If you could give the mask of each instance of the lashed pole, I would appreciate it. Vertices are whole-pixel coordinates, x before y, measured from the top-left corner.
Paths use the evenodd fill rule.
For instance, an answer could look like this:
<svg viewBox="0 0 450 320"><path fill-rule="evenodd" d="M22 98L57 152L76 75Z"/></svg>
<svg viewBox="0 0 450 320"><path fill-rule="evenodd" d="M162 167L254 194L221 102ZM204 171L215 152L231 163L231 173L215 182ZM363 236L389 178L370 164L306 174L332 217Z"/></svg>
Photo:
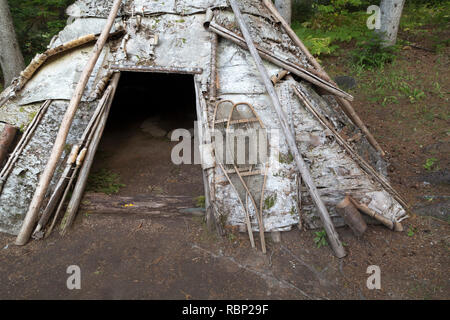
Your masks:
<svg viewBox="0 0 450 320"><path fill-rule="evenodd" d="M328 212L319 195L308 168L299 152L293 135L289 128L288 122L282 108L272 83L255 46L239 8L234 0L228 0L231 6L248 47L258 69L272 102L279 119L283 133L286 139L290 151L293 155L297 166L308 190L317 208L329 240L331 246L336 256L340 259L346 255L345 250L334 227Z"/></svg>
<svg viewBox="0 0 450 320"><path fill-rule="evenodd" d="M111 29L116 17L121 4L123 0L115 0L104 28L94 47L90 57L81 75L62 121L49 159L43 173L41 174L40 179L26 215L20 231L15 242L16 245L25 245L29 239L38 217L41 206L49 185L56 169L59 160L64 150L65 143L74 117L79 104L88 81L102 50L108 38Z"/></svg>

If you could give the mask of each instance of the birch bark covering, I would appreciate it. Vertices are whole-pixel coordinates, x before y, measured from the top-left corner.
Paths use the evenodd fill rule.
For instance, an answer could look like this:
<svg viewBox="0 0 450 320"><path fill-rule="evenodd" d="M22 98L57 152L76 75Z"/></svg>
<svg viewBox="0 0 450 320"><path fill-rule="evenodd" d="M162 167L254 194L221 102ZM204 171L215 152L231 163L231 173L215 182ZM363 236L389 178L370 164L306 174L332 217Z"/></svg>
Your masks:
<svg viewBox="0 0 450 320"><path fill-rule="evenodd" d="M0 64L3 74L5 87L10 84L14 77L18 76L25 66L24 62L16 36L10 11L8 5L7 0L0 0Z"/></svg>
<svg viewBox="0 0 450 320"><path fill-rule="evenodd" d="M380 5L381 13L381 27L379 31L382 37L385 42L384 46L392 46L396 43L399 24L405 0L382 0Z"/></svg>
<svg viewBox="0 0 450 320"><path fill-rule="evenodd" d="M207 101L211 83L217 82L217 99L250 103L266 128L273 132L268 144L270 161L263 198L268 204L264 209L263 229L267 232L286 231L299 224L301 215L304 228L324 228L313 201L304 185L298 185L296 166L286 144L279 141L280 123L251 54L245 49L223 37L219 39L216 52L216 77L212 76L211 31L204 28L207 8L228 7L216 10L214 21L237 34L241 34L234 15L225 0L166 0L147 6L148 0L128 0L121 9L127 40L125 48L121 39L110 38L87 83L85 93L70 130L64 151L58 162L58 167L46 194L51 195L58 182L71 146L79 142L98 102L98 97L91 100L90 95L110 70L133 71L164 69L193 70L202 69L203 73L195 75L196 90L202 112L201 123L202 128L212 127L214 104ZM315 87L303 81L299 83L290 77L285 77L274 85L284 113L289 116L289 131L295 133L295 141L310 169L312 177L335 225L342 226L345 221L336 213L336 205L348 194L361 205L368 207L371 216L381 216L394 222L404 218L406 214L400 204L378 183L369 176L316 118L293 93L292 85L297 86L320 114L326 117L340 135L367 161L386 175L386 163L342 110L333 96L316 94ZM26 86L0 108L0 121L19 127L27 128L43 101L53 101L37 123L33 134L18 154L0 193L0 230L17 236L56 138L64 114L92 50L92 46L84 46L60 54L50 61L46 61L31 78ZM286 31L290 29L271 20L272 13L264 5L271 0L238 0L252 39L257 46L303 68L321 66L314 60L310 60ZM53 41L51 48L92 33L97 34L104 26L113 0L77 0L70 11L72 21ZM220 168L211 159L208 177L212 207L220 222L233 226L245 226L245 213L236 195ZM280 73L284 68L264 60L269 77ZM259 232L259 227L252 204L249 209L252 232ZM151 40L156 34L160 40L156 46ZM138 23L137 12L145 14Z"/></svg>

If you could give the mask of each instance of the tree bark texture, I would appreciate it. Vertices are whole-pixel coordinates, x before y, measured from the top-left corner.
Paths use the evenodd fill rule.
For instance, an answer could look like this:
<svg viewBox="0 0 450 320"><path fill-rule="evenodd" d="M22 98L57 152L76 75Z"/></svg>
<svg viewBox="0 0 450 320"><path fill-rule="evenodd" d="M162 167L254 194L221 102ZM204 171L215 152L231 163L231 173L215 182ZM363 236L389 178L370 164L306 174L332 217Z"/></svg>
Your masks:
<svg viewBox="0 0 450 320"><path fill-rule="evenodd" d="M382 0L380 5L381 15L381 27L379 31L378 31L384 41L384 46L392 46L396 44L398 30L401 16L405 1L406 0Z"/></svg>
<svg viewBox="0 0 450 320"><path fill-rule="evenodd" d="M0 0L0 64L3 74L5 87L10 85L11 81L18 76L25 66L24 61L17 39L12 18L7 1L8 0Z"/></svg>
<svg viewBox="0 0 450 320"><path fill-rule="evenodd" d="M281 15L288 24L291 25L292 9L292 1L290 0L275 0L275 6Z"/></svg>

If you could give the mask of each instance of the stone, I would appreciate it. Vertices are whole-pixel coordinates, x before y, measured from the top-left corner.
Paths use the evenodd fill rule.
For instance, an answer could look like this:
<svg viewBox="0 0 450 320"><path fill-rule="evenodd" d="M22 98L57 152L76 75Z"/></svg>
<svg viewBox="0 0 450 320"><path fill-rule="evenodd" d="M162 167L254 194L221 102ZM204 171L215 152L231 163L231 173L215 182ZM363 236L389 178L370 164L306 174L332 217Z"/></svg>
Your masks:
<svg viewBox="0 0 450 320"><path fill-rule="evenodd" d="M340 88L344 90L348 90L353 88L356 87L356 81L353 77L347 76L337 76L334 80Z"/></svg>
<svg viewBox="0 0 450 320"><path fill-rule="evenodd" d="M140 127L142 131L147 133L151 135L153 137L165 137L167 133L167 131L163 129L159 126L159 119L154 117L146 119L146 120L142 123Z"/></svg>

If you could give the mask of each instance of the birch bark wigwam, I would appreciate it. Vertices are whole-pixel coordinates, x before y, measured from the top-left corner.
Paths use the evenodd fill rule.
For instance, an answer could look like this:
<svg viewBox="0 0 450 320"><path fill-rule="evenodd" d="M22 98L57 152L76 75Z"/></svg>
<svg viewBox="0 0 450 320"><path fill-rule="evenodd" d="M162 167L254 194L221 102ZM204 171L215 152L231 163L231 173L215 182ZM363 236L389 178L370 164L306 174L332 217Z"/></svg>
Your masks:
<svg viewBox="0 0 450 320"><path fill-rule="evenodd" d="M7 1L8 0L0 0L0 64L3 74L5 87L9 85L14 78L18 76L25 66L24 61L17 39L12 18Z"/></svg>
<svg viewBox="0 0 450 320"><path fill-rule="evenodd" d="M268 129L284 129L290 133L290 149L282 136L271 142L270 146L279 146L271 158L280 166L269 166L266 178L265 199L277 198L274 204L265 208L261 229L251 210L249 231L260 237L259 230L269 232L286 231L298 225L300 218L307 228L323 228L316 203L322 200L334 226L342 226L345 221L336 213L336 206L347 193L361 204L395 223L406 215L402 201L384 179L386 163L371 145L366 131L360 132L357 118L348 116L353 110L339 106L338 102L349 102L353 98L337 87L302 47L300 41L291 35L288 23L283 24L260 0L238 0L251 37L244 38L230 7L221 0L216 0L229 8L207 12L211 2L204 3L194 0L178 1L176 7L152 5L146 8L138 30L134 30L135 16L130 8L145 1L127 1L119 18L125 22L122 37L128 36L127 48L122 48L120 38L111 38L111 33L93 70L78 106L70 103L78 80L89 59L92 48L107 19L113 1L96 0L97 8L88 7L92 0L78 0L67 13L75 20L55 37L49 48L0 95L0 121L25 128L24 137L9 156L0 177L0 230L17 235L22 227L31 222L32 231L41 219L37 232L48 231L47 225L55 225L44 213L48 202L49 211L64 213L65 204L58 210L62 202L50 199L53 194L59 196L67 190L59 183L71 145L78 144L115 72L122 74L100 149L117 146L111 135L129 124L126 131L137 129L141 137L148 133L141 122L148 114L130 110L131 106L152 102L141 109L169 116L172 125L175 118L185 122L176 128L192 128L193 121L185 108L175 115L174 108L185 106L187 101L197 102L198 131L202 133L204 144L208 144L203 181L201 171L189 166L186 172L194 181L187 190L195 196L204 193L209 225L218 223L245 231L246 215L238 199L214 160L216 156L207 135L212 123L215 102L228 100L253 105L256 114ZM57 136L61 124L71 124L64 114L68 109L77 110L64 143L63 157L57 155L58 161L48 186L37 184L43 175L55 141L62 142L64 137ZM241 170L241 175L255 199L241 197L243 204L251 209L262 205L252 179L247 173L263 175L263 167L251 171ZM127 195L149 189L148 185L132 185L127 178L141 176L121 171L121 166L115 170L127 185L120 191ZM145 149L145 161L161 164L167 159L154 156L151 148L143 148L140 140L134 145L126 144L128 154L136 154ZM33 198L35 192L44 198L37 215L24 218L32 205L38 204ZM298 88L316 112L311 112L294 93L292 85ZM241 116L235 115L229 122L230 127L247 127ZM157 33L162 41L150 48L147 39ZM98 158L93 164L93 175L106 166ZM311 183L318 191L314 200L304 184ZM183 195L184 185L170 185L171 191ZM328 127L333 127L346 141L331 136ZM300 173L296 166L301 165L303 157L302 186L297 183ZM231 168L224 168L233 181L239 179ZM158 152L171 146L155 141ZM279 119L274 108L277 99L282 112ZM122 111L133 116L132 123L124 120ZM67 175L76 183L73 164ZM244 116L250 128L256 116ZM158 127L167 135L176 127ZM325 116L329 124L318 121L316 114ZM152 176L153 186L165 183ZM190 95L180 95L180 88L188 90ZM253 61L265 60L261 69ZM45 100L49 111L39 109ZM186 77L186 83L179 83L179 77ZM328 88L325 96L318 88ZM167 98L175 99L169 108ZM154 98L165 99L160 105ZM357 155L367 160L373 170ZM164 86L161 79L166 77L168 81ZM21 118L12 120L10 114ZM284 158L276 156L277 150ZM130 96L137 103L130 103ZM114 108L121 105L128 108ZM348 147L354 148L356 155Z"/></svg>

